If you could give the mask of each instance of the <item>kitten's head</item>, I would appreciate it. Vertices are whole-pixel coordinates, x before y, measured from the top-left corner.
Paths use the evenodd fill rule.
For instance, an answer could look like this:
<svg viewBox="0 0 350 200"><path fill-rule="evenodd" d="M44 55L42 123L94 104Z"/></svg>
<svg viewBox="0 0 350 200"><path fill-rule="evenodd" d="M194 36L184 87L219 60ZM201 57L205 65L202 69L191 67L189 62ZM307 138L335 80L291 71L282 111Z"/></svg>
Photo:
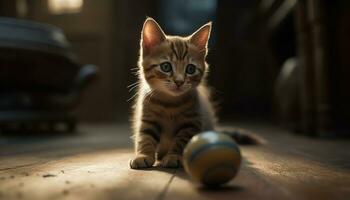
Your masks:
<svg viewBox="0 0 350 200"><path fill-rule="evenodd" d="M207 70L207 65L205 61L207 53L207 44L210 36L211 24L210 22L204 25L191 35L186 37L172 36L165 35L161 28L154 19L148 17L144 23L141 35L140 67L141 67L142 74L149 85L151 89L174 96L178 96L186 93L196 88L200 83L204 77Z"/></svg>

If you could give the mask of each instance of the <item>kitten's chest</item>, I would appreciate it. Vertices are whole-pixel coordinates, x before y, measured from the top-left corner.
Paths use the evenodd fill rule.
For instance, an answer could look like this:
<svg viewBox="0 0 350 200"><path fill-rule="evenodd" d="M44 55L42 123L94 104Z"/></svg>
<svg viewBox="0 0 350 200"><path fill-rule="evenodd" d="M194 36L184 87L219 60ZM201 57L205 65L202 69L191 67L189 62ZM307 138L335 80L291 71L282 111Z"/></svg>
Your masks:
<svg viewBox="0 0 350 200"><path fill-rule="evenodd" d="M194 102L184 102L184 103L177 105L166 105L168 106L161 105L154 103L149 103L146 105L144 105L143 110L144 114L154 116L152 117L157 117L164 120L171 121L176 121L184 117L184 115L188 115L190 113L198 113L198 105Z"/></svg>
<svg viewBox="0 0 350 200"><path fill-rule="evenodd" d="M153 119L160 122L165 125L170 126L175 126L180 123L181 123L185 120L189 120L191 118L198 116L199 112L199 105L196 98L189 98L182 101L174 102L170 102L155 100L151 100L144 102L143 111L143 116L149 119Z"/></svg>

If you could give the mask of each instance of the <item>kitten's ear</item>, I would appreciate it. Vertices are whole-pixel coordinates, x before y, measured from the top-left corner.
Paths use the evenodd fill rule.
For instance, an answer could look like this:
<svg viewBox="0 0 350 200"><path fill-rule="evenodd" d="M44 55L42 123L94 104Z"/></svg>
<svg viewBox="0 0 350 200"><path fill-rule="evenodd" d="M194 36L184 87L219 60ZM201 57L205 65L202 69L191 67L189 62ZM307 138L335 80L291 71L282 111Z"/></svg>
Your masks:
<svg viewBox="0 0 350 200"><path fill-rule="evenodd" d="M194 45L200 50L203 50L207 48L207 46L210 35L212 24L212 22L208 22L208 23L204 25L195 32L190 36L190 42Z"/></svg>
<svg viewBox="0 0 350 200"><path fill-rule="evenodd" d="M144 23L141 35L141 44L143 51L143 53L147 55L147 54L151 52L154 48L155 47L160 44L166 39L165 35L163 31L156 21L152 18L147 18Z"/></svg>

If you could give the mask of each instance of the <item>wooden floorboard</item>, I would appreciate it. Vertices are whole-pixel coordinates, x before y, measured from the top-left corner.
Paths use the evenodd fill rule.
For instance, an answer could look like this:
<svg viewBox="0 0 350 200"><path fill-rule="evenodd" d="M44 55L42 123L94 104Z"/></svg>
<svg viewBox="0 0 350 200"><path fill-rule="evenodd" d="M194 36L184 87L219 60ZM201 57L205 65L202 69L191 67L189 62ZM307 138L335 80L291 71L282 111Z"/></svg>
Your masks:
<svg viewBox="0 0 350 200"><path fill-rule="evenodd" d="M306 159L300 156L265 147L241 147L245 160L237 177L233 180L225 187L220 190L214 190L206 189L197 184L191 183L187 175L182 172L177 173L170 187L165 199L182 199L186 200L199 199L205 199L207 200L236 198L237 199L344 199L348 199L350 194L350 174L348 170L330 166L314 161Z"/></svg>
<svg viewBox="0 0 350 200"><path fill-rule="evenodd" d="M286 194L284 194L284 191L279 188L274 186L267 182L252 171L244 165L235 179L230 182L226 185L220 188L212 189L204 187L197 183L192 182L184 171L179 171L176 175L171 185L168 190L167 194L164 199L169 200L174 200L178 199L189 200L199 199L208 200L246 199L250 200L253 199L288 199Z"/></svg>
<svg viewBox="0 0 350 200"><path fill-rule="evenodd" d="M131 170L128 165L128 161L133 154L129 149L124 150L119 149L115 150L104 150L79 154L45 162L13 169L5 170L0 173L0 190L2 199L14 199L18 198L23 199L98 199L156 199L162 191L173 175L174 170L160 171L156 168L146 171Z"/></svg>
<svg viewBox="0 0 350 200"><path fill-rule="evenodd" d="M146 170L130 170L128 162L133 155L128 125L104 125L85 125L80 128L80 133L75 135L40 137L0 137L0 199L111 199L143 199L165 200L178 199L191 200L204 199L208 200L247 199L349 199L350 193L350 150L349 141L339 140L313 139L291 134L284 130L263 124L243 124L243 128L248 128L260 133L267 140L266 144L258 146L245 146L241 147L244 160L237 177L224 187L214 190L207 189L191 181L187 174L181 169L164 169L157 167Z"/></svg>
<svg viewBox="0 0 350 200"><path fill-rule="evenodd" d="M290 153L281 149L275 149L271 147L262 147L258 148L247 148L244 152L244 156L248 162L248 167L257 174L271 184L282 189L293 199L347 199L350 191L350 175L349 170L347 170L322 163L303 157L297 154Z"/></svg>

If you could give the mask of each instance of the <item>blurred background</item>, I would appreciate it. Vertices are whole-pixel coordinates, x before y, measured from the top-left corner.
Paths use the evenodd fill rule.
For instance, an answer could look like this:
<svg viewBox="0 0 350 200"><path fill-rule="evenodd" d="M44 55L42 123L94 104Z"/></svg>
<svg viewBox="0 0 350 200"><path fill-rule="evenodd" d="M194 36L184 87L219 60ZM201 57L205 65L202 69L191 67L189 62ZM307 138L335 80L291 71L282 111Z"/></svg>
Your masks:
<svg viewBox="0 0 350 200"><path fill-rule="evenodd" d="M210 40L208 60L210 67L209 84L215 88L215 98L220 104L219 115L223 121L248 120L260 120L282 125L294 131L311 135L349 135L350 113L350 81L348 77L350 73L350 11L350 2L345 0L232 0L228 1L210 0L146 0L138 1L116 0L0 0L0 17L7 17L0 20L0 123L2 130L31 127L31 123L50 121L54 123L61 121L68 122L73 130L76 120L84 122L127 122L130 114L131 101L127 101L135 92L126 87L136 81L132 69L137 67L140 33L146 15L156 19L167 34L189 35L206 22L213 21L213 32ZM21 21L13 21L13 18L20 20L28 20L49 25L44 27L38 24Z"/></svg>

